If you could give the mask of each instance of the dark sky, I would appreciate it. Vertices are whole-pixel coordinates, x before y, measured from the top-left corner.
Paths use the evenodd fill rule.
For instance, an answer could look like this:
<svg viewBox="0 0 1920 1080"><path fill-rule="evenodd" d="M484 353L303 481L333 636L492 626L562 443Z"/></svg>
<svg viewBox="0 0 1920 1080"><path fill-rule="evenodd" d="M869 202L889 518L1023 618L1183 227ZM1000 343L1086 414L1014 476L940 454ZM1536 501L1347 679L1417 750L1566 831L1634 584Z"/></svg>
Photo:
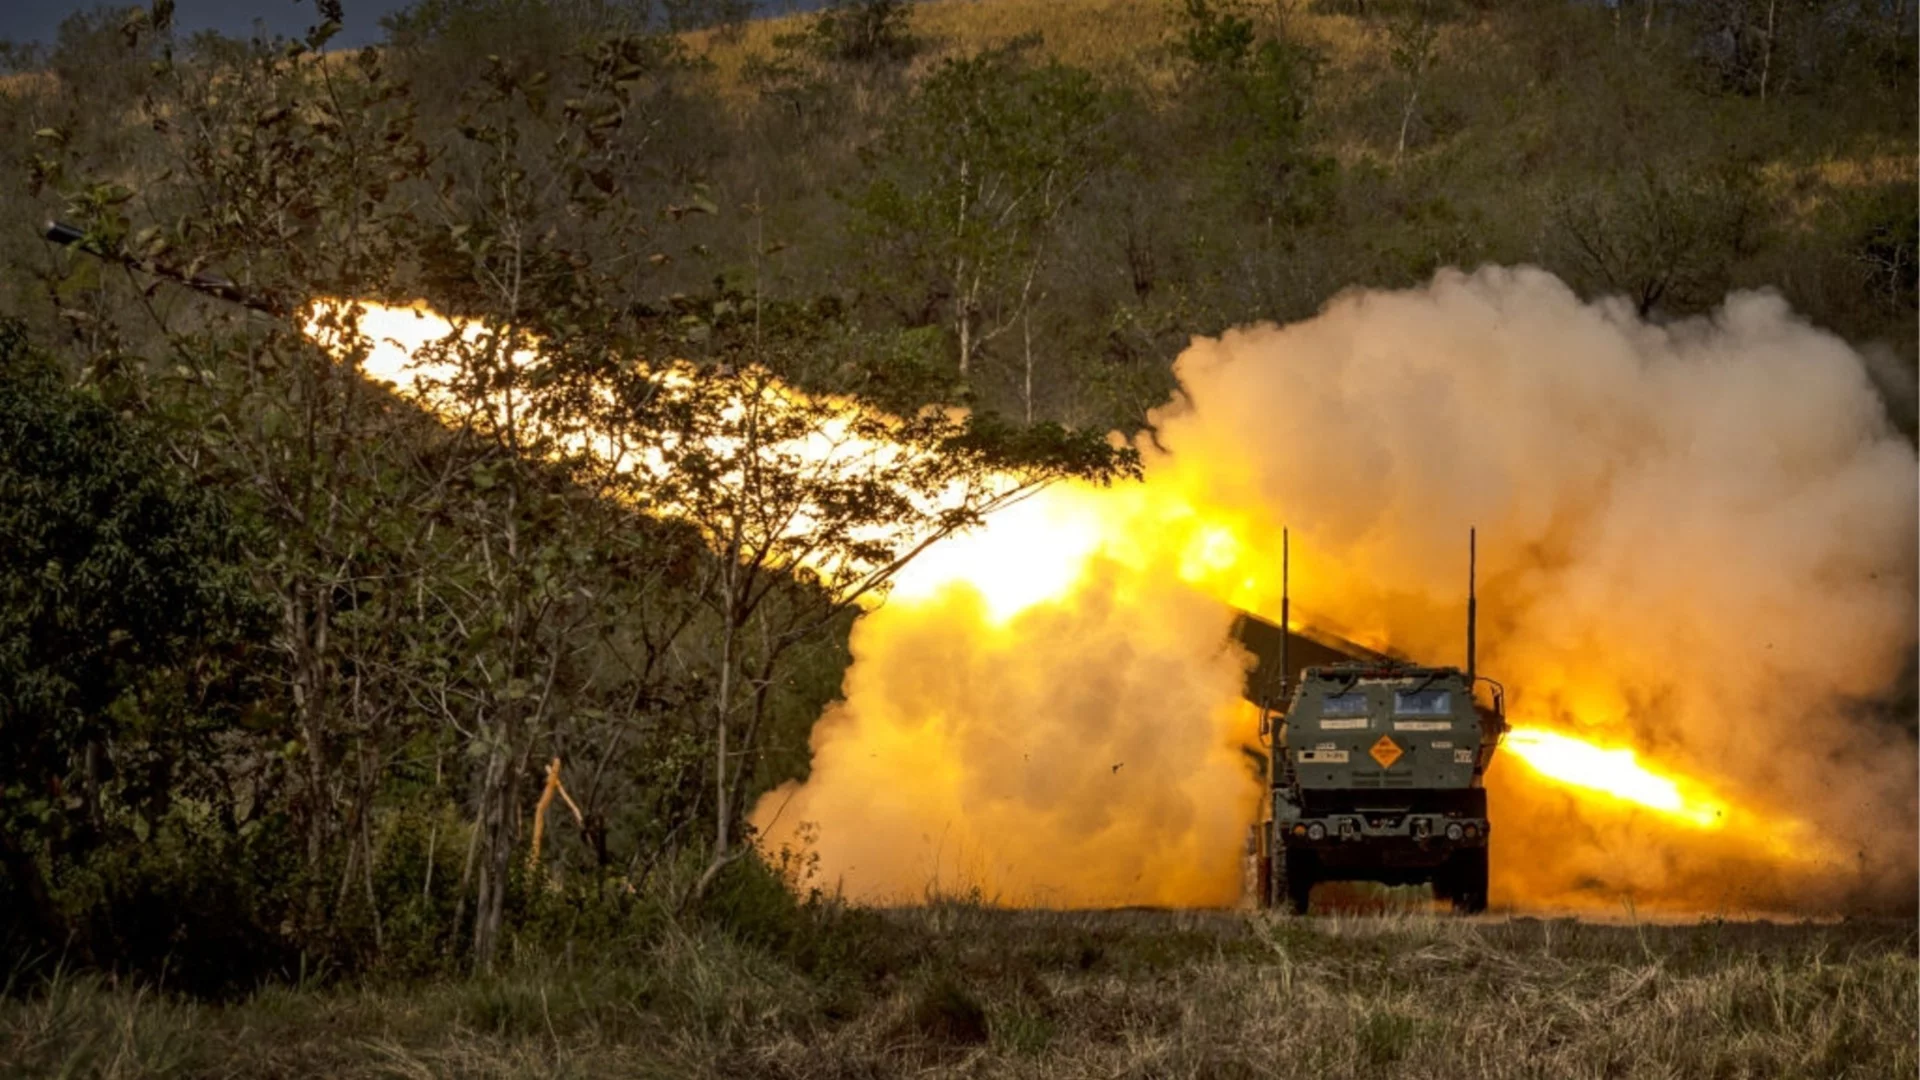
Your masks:
<svg viewBox="0 0 1920 1080"><path fill-rule="evenodd" d="M257 20L272 34L298 37L319 21L312 0L176 0L176 28L183 35L210 28L231 36L248 36ZM72 13L102 6L98 0L0 0L0 40L52 42L60 22ZM343 33L331 43L334 47L363 45L381 37L379 17L407 5L407 0L343 0L345 16ZM126 2L114 2L111 7L133 6Z"/></svg>
<svg viewBox="0 0 1920 1080"><path fill-rule="evenodd" d="M313 0L176 0L175 28L183 36L208 28L233 37L248 37L257 21L264 25L269 35L300 36L319 21ZM71 14L101 6L125 8L137 0L119 0L103 5L100 0L0 0L0 40L52 43L61 21ZM328 47L356 47L381 39L380 17L408 6L411 0L343 0L345 17L343 31ZM819 7L822 0L760 0L758 11L771 14Z"/></svg>

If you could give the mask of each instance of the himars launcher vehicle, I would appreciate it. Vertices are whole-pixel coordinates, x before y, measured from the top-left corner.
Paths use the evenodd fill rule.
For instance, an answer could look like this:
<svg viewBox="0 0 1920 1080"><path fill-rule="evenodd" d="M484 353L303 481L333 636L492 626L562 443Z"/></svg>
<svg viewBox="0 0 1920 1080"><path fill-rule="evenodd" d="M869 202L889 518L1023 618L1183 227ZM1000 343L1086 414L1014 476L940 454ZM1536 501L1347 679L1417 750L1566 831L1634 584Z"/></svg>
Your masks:
<svg viewBox="0 0 1920 1080"><path fill-rule="evenodd" d="M1236 634L1262 661L1250 679L1250 695L1261 708L1263 737L1268 738L1270 792L1250 839L1251 884L1257 904L1305 913L1314 884L1329 881L1371 881L1389 884L1431 884L1435 895L1465 914L1483 911L1487 904L1489 834L1484 775L1506 726L1501 684L1475 675L1473 548L1471 534L1466 669L1416 665L1351 646L1293 633L1244 615ZM1290 681L1288 639L1317 655ZM1283 627L1290 600L1282 599Z"/></svg>

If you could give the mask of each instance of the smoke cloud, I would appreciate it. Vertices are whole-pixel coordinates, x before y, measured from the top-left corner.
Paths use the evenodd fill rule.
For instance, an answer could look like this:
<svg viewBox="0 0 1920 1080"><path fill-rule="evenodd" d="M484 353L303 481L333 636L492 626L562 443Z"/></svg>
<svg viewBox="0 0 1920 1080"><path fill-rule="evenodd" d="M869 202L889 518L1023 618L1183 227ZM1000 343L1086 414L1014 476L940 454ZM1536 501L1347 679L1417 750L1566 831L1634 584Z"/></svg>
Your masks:
<svg viewBox="0 0 1920 1080"><path fill-rule="evenodd" d="M1236 701L1245 658L1224 642L1232 604L1278 616L1278 529L1293 530L1295 617L1429 662L1459 663L1464 651L1465 531L1480 529L1481 671L1507 684L1511 719L1622 747L1734 808L1724 825L1705 829L1545 779L1506 753L1491 768L1494 903L1546 909L1637 905L1695 911L1844 911L1914 907L1917 787L1913 700L1920 475L1913 446L1893 430L1861 353L1800 319L1773 293L1735 293L1711 318L1654 326L1617 301L1586 302L1538 269L1444 271L1423 289L1344 293L1301 324L1252 326L1194 342L1175 364L1182 393L1151 415L1143 485L1050 491L931 553L854 632L844 696L815 727L811 777L768 795L754 816L775 848L805 822L827 880L866 900L912 900L934 886L1027 905L1231 904L1239 892L1241 844L1260 797L1251 712Z"/></svg>

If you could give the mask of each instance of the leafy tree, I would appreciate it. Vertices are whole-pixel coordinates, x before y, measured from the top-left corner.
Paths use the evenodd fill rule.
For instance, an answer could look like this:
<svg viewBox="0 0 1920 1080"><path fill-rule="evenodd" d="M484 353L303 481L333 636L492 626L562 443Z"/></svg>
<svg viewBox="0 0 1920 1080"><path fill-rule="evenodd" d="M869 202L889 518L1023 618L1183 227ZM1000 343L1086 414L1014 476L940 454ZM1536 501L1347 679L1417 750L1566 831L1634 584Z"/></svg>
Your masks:
<svg viewBox="0 0 1920 1080"><path fill-rule="evenodd" d="M1760 205L1751 174L1743 170L1670 174L1649 167L1630 177L1617 179L1588 190L1558 194L1552 211L1558 253L1572 279L1592 290L1625 294L1643 317L1661 311L1684 313L1700 310L1718 301L1729 285L1732 262L1752 249L1760 232Z"/></svg>
<svg viewBox="0 0 1920 1080"><path fill-rule="evenodd" d="M1113 105L1087 72L1056 63L1028 66L1015 45L943 62L921 82L892 119L873 159L875 177L854 199L860 231L879 240L910 274L941 297L956 344L959 372L966 377L987 343L1010 329L1030 310L1035 282L1061 215L1113 153L1105 138Z"/></svg>
<svg viewBox="0 0 1920 1080"><path fill-rule="evenodd" d="M18 900L48 942L62 945L68 928L49 891L45 866L77 858L128 828L128 812L155 828L188 762L184 758L222 705L215 696L234 661L238 639L258 629L258 614L238 565L236 535L224 508L185 479L150 432L123 418L93 393L69 387L53 363L27 348L18 323L0 324L0 502L0 856Z"/></svg>
<svg viewBox="0 0 1920 1080"><path fill-rule="evenodd" d="M1402 75L1406 83L1395 150L1395 162L1404 155L1409 129L1418 107L1419 97L1429 70L1435 59L1438 31L1431 5L1427 0L1417 0L1408 10L1387 20L1386 33L1392 66Z"/></svg>
<svg viewBox="0 0 1920 1080"><path fill-rule="evenodd" d="M1252 52L1256 38L1255 26L1246 5L1220 0L1176 0L1175 14L1180 26L1179 50L1184 59L1201 69L1212 70L1232 69L1244 64Z"/></svg>
<svg viewBox="0 0 1920 1080"><path fill-rule="evenodd" d="M1304 129L1318 60L1311 50L1290 40L1258 31L1251 5L1223 0L1181 0L1178 52L1186 63L1182 103L1191 141L1198 146L1214 182L1207 204L1247 215L1264 224L1299 224L1311 215L1332 165L1307 151Z"/></svg>
<svg viewBox="0 0 1920 1080"><path fill-rule="evenodd" d="M900 63L912 57L921 47L910 31L910 0L832 0L808 26L804 40L816 55L842 63L861 64Z"/></svg>
<svg viewBox="0 0 1920 1080"><path fill-rule="evenodd" d="M910 32L910 5L903 0L836 0L793 31L774 35L770 53L748 55L742 76L777 112L762 135L763 145L793 145L801 155L817 156L822 142L874 103L882 107L903 92L904 64L920 51L920 43Z"/></svg>

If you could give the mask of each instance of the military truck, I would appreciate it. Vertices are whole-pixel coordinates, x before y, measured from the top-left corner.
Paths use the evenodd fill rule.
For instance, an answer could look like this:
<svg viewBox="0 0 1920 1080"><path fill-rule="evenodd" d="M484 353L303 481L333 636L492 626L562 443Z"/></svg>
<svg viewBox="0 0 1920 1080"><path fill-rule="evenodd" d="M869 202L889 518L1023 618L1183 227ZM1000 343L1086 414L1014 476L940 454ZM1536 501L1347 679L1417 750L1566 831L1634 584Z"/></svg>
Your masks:
<svg viewBox="0 0 1920 1080"><path fill-rule="evenodd" d="M1289 671L1285 656L1299 635L1243 617L1239 635L1263 661L1252 677L1262 710L1262 736L1268 740L1270 796L1249 839L1252 884L1257 902L1304 914L1314 885L1330 881L1371 881L1389 884L1430 884L1436 897L1467 914L1487 907L1490 830L1483 777L1506 727L1502 686L1474 671L1473 539L1471 535L1466 669L1422 665L1341 643L1307 638L1308 648L1339 657ZM1277 666L1259 645L1277 640L1280 656ZM1291 598L1283 598L1283 627Z"/></svg>

